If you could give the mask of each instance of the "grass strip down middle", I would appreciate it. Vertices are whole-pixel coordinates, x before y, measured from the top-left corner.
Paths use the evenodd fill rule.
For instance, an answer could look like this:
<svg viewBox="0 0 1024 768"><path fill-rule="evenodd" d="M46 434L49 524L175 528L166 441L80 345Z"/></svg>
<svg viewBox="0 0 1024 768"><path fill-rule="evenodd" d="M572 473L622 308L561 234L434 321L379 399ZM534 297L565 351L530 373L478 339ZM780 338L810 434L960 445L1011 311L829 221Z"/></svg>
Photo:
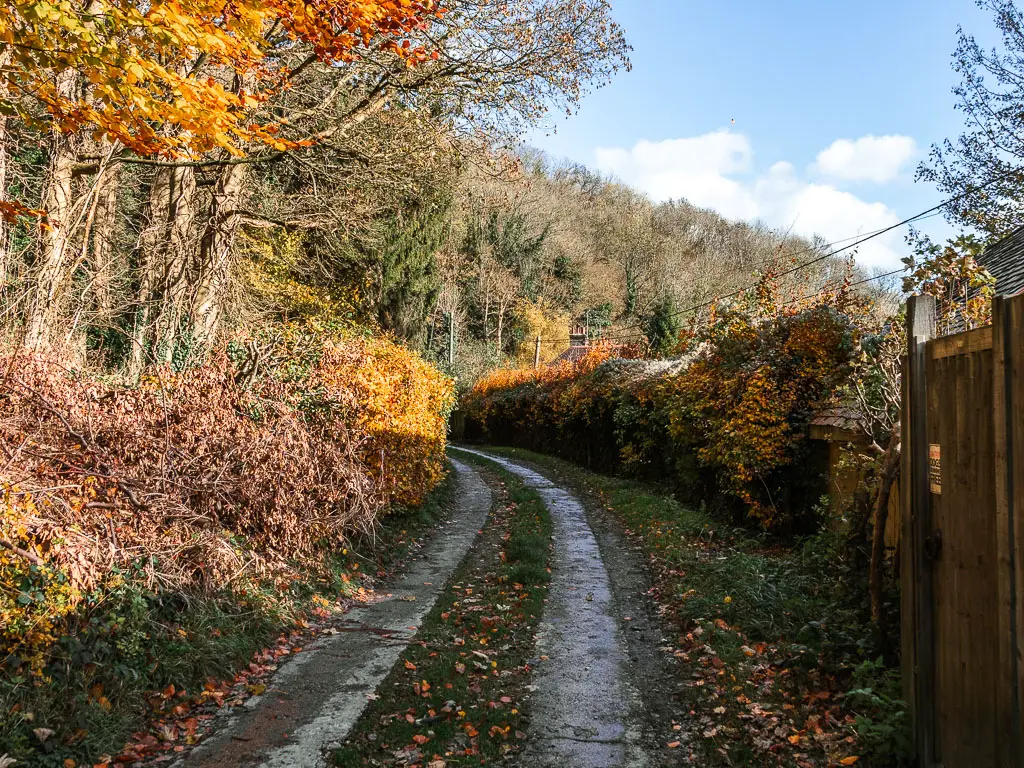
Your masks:
<svg viewBox="0 0 1024 768"><path fill-rule="evenodd" d="M535 631L542 614L550 579L552 522L542 499L513 475L486 461L470 460L483 466L494 492L491 512L480 537L424 622L420 632L385 681L339 751L334 756L335 765L350 768L367 765L478 765L516 753L524 744L531 663L535 649Z"/></svg>

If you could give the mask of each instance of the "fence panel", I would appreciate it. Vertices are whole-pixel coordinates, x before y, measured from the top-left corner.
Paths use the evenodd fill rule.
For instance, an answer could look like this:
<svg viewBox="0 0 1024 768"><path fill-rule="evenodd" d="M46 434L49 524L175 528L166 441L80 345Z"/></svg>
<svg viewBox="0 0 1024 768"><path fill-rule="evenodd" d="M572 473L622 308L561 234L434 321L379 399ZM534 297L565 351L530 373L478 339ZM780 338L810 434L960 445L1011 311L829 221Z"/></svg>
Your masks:
<svg viewBox="0 0 1024 768"><path fill-rule="evenodd" d="M993 368L990 328L987 346L973 345L970 352L943 345L947 338L929 342L926 366L928 409L926 432L930 471L932 537L926 544L926 555L932 563L935 684L935 762L947 766L996 765L996 692L1000 675L998 646L997 563L993 421ZM982 330L957 335L978 337Z"/></svg>
<svg viewBox="0 0 1024 768"><path fill-rule="evenodd" d="M968 768L982 766L1021 767L1020 655L1022 572L1019 553L1024 531L1019 493L1024 463L1024 297L995 301L993 326L932 340L933 303L926 297L915 297L909 308L908 359L905 369L902 543L906 550L902 564L905 695L911 706L919 764L925 768Z"/></svg>

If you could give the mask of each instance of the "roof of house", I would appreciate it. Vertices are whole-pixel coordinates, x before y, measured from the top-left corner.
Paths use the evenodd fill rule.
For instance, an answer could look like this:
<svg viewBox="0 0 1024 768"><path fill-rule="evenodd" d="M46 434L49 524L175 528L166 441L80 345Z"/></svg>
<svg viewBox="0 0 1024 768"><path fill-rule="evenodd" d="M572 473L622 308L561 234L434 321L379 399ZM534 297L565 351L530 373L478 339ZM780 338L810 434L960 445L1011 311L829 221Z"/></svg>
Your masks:
<svg viewBox="0 0 1024 768"><path fill-rule="evenodd" d="M864 444L869 441L865 418L858 408L840 405L823 409L816 414L812 419L809 426L809 435L812 440L821 440L836 443L845 443Z"/></svg>
<svg viewBox="0 0 1024 768"><path fill-rule="evenodd" d="M828 408L817 413L811 421L811 426L830 427L853 431L863 429L864 415L856 408L841 406Z"/></svg>
<svg viewBox="0 0 1024 768"><path fill-rule="evenodd" d="M550 365L557 365L564 362L568 362L573 364L577 363L585 357L590 350L590 347L582 345L575 345L570 347L558 356Z"/></svg>
<svg viewBox="0 0 1024 768"><path fill-rule="evenodd" d="M1024 227L1021 227L987 248L977 261L997 279L996 290L999 295L1010 296L1024 292Z"/></svg>

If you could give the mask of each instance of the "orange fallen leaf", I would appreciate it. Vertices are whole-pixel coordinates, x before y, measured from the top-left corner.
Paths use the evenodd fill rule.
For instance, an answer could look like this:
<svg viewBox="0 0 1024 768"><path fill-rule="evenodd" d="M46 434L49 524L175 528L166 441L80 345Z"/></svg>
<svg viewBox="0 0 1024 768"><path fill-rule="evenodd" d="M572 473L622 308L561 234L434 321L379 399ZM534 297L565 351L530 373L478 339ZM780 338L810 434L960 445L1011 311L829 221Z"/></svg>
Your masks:
<svg viewBox="0 0 1024 768"><path fill-rule="evenodd" d="M856 764L859 760L859 756L850 756L840 759L840 764L844 766L848 766Z"/></svg>

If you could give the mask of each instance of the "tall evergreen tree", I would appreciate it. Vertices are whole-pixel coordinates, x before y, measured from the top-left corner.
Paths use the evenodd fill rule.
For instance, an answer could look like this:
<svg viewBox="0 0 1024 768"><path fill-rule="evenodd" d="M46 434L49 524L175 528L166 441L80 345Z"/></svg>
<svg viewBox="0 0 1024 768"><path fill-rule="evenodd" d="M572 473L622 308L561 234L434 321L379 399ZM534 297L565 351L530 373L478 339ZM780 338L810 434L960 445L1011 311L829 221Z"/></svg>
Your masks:
<svg viewBox="0 0 1024 768"><path fill-rule="evenodd" d="M680 324L675 302L671 295L665 294L645 319L643 323L643 328L652 352L661 358L671 354L679 341Z"/></svg>
<svg viewBox="0 0 1024 768"><path fill-rule="evenodd" d="M425 320L436 302L440 286L437 265L437 255L447 237L451 207L451 196L445 195L433 200L415 205L387 220L383 226L383 238L373 254L377 271L376 290L377 319L382 328L407 341L413 340L423 332Z"/></svg>

